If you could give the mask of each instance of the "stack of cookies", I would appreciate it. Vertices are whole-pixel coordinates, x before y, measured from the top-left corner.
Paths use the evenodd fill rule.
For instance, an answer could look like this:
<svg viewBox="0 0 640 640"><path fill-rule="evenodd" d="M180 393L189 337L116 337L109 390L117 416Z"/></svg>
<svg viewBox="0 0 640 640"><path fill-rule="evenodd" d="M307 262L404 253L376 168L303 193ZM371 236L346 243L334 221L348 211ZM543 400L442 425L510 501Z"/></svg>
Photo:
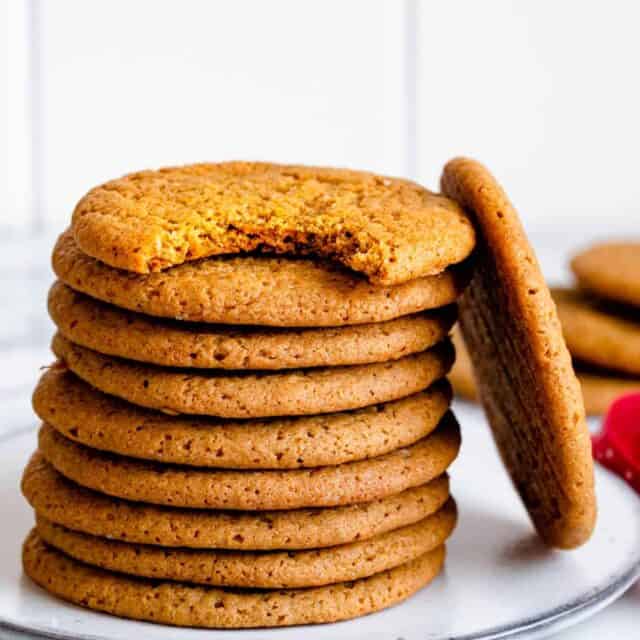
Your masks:
<svg viewBox="0 0 640 640"><path fill-rule="evenodd" d="M409 182L359 172L247 163L229 163L140 172L92 189L77 205L70 229L61 235L52 255L57 280L49 294L49 312L58 329L51 346L58 360L41 377L32 402L42 422L38 449L26 468L21 488L36 513L36 526L25 542L23 560L26 573L41 586L65 600L117 615L169 624L205 627L258 627L334 621L373 612L407 598L439 573L457 514L445 473L461 446L458 425L449 409L451 390L445 377L455 358L448 334L456 318L455 302L470 278L465 260L474 247L476 233L458 204Z"/></svg>
<svg viewBox="0 0 640 640"><path fill-rule="evenodd" d="M592 413L604 413L615 398L626 393L640 392L640 244L627 242L598 244L575 256L570 264L577 283L577 289L554 290L554 295L563 327L567 344L575 360L585 395L585 402L589 401Z"/></svg>
<svg viewBox="0 0 640 640"><path fill-rule="evenodd" d="M614 400L625 393L640 392L640 275L640 243L609 244L597 245L575 256L570 264L578 285L572 288L556 288L551 290L568 348L572 355L588 414L599 415L605 413ZM451 377L455 390L464 397L476 400L477 394L470 361L457 327L453 336L458 356Z"/></svg>

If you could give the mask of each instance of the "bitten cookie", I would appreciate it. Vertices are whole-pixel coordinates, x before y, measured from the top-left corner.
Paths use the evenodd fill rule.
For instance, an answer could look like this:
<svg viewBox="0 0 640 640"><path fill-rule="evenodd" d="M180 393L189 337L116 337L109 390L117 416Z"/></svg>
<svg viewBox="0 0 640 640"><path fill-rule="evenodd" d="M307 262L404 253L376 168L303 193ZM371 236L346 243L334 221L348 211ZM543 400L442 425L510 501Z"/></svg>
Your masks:
<svg viewBox="0 0 640 640"><path fill-rule="evenodd" d="M52 266L59 279L75 290L116 306L154 316L197 322L286 327L333 327L385 321L453 303L466 285L470 275L469 265L465 263L437 275L416 279L397 286L375 286L358 276L331 263L290 257L285 258L250 256L212 258L182 265L160 273L137 275L112 268L82 253L68 230L60 236L53 251Z"/></svg>
<svg viewBox="0 0 640 640"><path fill-rule="evenodd" d="M47 460L64 476L83 486L117 497L149 503L192 508L254 510L294 509L306 507L338 506L376 500L431 481L443 473L457 456L460 445L459 427L452 414L448 413L436 431L409 447L367 460L311 469L254 471L210 470L197 468L161 465L100 452L68 440L46 424L41 427L39 435L39 449Z"/></svg>
<svg viewBox="0 0 640 640"><path fill-rule="evenodd" d="M73 214L72 231L82 251L114 267L140 273L156 271L207 256L262 250L299 255L310 254L331 258L366 275L371 282L389 285L439 273L451 264L462 261L472 250L475 238L472 226L464 213L454 202L408 181L349 170L242 162L202 164L135 173L94 188L78 203Z"/></svg>
<svg viewBox="0 0 640 640"><path fill-rule="evenodd" d="M570 264L580 287L596 295L609 300L640 307L640 249L640 243L624 243L620 242L595 245L574 257Z"/></svg>
<svg viewBox="0 0 640 640"><path fill-rule="evenodd" d="M541 537L548 545L561 548L577 547L589 539L595 525L596 509L590 439L586 424L582 397L552 299L517 214L504 192L490 173L476 161L460 158L447 163L441 179L442 191L467 210L475 221L480 239L475 274L459 305L461 328L472 360L481 399L501 455Z"/></svg>
<svg viewBox="0 0 640 640"><path fill-rule="evenodd" d="M444 507L434 514L418 522L366 540L319 550L262 552L169 549L157 546L132 544L76 532L54 524L38 515L36 531L45 542L72 557L88 564L112 571L154 579L171 580L214 586L252 588L297 588L323 585L359 579L387 570L414 559L442 545L451 534L456 522L456 503L451 498Z"/></svg>
<svg viewBox="0 0 640 640"><path fill-rule="evenodd" d="M343 507L254 512L199 510L158 506L118 499L79 486L55 471L37 451L25 468L21 485L22 492L37 514L69 529L97 536L140 544L199 549L276 550L312 549L344 544L367 539L417 522L434 513L444 505L449 496L449 482L446 473L429 483L382 499Z"/></svg>
<svg viewBox="0 0 640 640"><path fill-rule="evenodd" d="M95 390L66 369L55 366L44 372L33 394L33 407L38 416L68 438L92 448L160 462L208 467L256 469L281 469L326 466L375 457L412 444L433 431L449 407L451 396L450 384L442 379L427 390L403 399L354 411L295 418L277 418L266 420L234 421L196 416L173 416L141 408Z"/></svg>
<svg viewBox="0 0 640 640"><path fill-rule="evenodd" d="M94 387L138 405L174 414L212 415L227 418L247 418L308 415L356 409L405 397L423 390L448 372L454 360L454 351L448 340L427 351L390 362L340 367L330 367L279 372L224 372L164 368L106 356L71 343L59 333L53 339L52 348L55 354L78 376Z"/></svg>
<svg viewBox="0 0 640 640"><path fill-rule="evenodd" d="M269 627L329 622L356 617L385 608L405 599L432 580L442 568L445 552L442 546L394 569L352 582L299 590L241 592L210 587L184 585L173 582L160 582L130 577L96 568L79 562L45 544L34 529L24 543L22 556L25 573L44 589L63 599L85 607L123 617L179 626L213 628Z"/></svg>

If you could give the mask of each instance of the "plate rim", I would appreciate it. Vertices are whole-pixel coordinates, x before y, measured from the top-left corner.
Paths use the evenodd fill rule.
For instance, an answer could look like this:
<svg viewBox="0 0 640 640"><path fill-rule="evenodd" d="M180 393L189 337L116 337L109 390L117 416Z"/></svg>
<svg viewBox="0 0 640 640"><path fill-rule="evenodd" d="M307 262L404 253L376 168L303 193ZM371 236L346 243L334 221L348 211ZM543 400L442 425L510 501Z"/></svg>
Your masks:
<svg viewBox="0 0 640 640"><path fill-rule="evenodd" d="M545 612L521 620L516 623L491 627L469 634L453 636L448 640L494 640L542 637L573 625L564 623L574 619L576 624L590 617L606 607L624 594L640 577L640 546L635 557L626 570L612 576L605 585L593 589L561 605ZM89 634L73 634L38 626L28 626L9 620L0 613L0 629L29 635L47 640L108 640L108 636ZM13 440L37 432L39 426L18 427L0 435L0 448ZM637 500L636 494L626 482L601 465L596 462L597 468L615 483L619 484ZM206 630L190 627L174 627L170 625L160 625L169 628L187 631L207 631L215 633L215 629ZM118 619L122 619L107 613L94 611L83 607L79 607L83 612L109 616ZM129 623L152 624L147 622L123 618ZM264 630L277 631L277 629L259 628L254 631ZM635 506L640 515L640 500ZM322 626L329 628L332 623L328 623ZM46 593L36 584L36 588ZM305 625L296 625L302 629ZM58 599L48 594L53 599Z"/></svg>

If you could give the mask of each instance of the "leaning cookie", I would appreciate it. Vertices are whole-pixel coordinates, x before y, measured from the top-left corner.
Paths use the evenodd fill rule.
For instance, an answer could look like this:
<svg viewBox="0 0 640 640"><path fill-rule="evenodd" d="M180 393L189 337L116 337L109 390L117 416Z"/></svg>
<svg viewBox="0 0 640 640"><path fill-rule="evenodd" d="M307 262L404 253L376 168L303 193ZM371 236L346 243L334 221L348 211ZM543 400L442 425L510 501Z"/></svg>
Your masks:
<svg viewBox="0 0 640 640"><path fill-rule="evenodd" d="M541 538L551 547L576 548L588 540L595 526L596 508L591 447L580 386L575 376L553 301L518 216L503 190L486 168L472 160L460 158L446 164L441 181L442 191L466 209L477 226L479 239L475 273L459 304L461 328L472 360L481 399L502 458Z"/></svg>

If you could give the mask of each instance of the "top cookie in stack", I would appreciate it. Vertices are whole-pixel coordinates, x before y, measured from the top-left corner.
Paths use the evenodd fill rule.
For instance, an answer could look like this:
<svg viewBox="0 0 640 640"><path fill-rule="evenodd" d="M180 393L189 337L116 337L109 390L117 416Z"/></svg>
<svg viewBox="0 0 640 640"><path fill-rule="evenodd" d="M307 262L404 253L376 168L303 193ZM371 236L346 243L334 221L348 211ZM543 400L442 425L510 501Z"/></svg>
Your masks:
<svg viewBox="0 0 640 640"><path fill-rule="evenodd" d="M25 543L24 568L35 581L66 599L123 616L191 626L218 627L273 626L349 618L394 604L428 582L442 567L445 541L455 524L455 506L448 494L446 471L460 447L458 427L448 408L452 394L444 378L455 358L447 335L456 315L453 305L470 276L464 262L476 243L472 224L457 203L406 181L349 171L250 163L199 165L133 174L91 190L77 205L71 226L54 248L53 265L59 280L50 290L49 311L59 330L52 344L59 363L44 374L34 395L34 408L43 421L38 449L25 473L22 489L37 513L37 527ZM172 580L159 587L138 577ZM239 593L227 587L255 589Z"/></svg>

